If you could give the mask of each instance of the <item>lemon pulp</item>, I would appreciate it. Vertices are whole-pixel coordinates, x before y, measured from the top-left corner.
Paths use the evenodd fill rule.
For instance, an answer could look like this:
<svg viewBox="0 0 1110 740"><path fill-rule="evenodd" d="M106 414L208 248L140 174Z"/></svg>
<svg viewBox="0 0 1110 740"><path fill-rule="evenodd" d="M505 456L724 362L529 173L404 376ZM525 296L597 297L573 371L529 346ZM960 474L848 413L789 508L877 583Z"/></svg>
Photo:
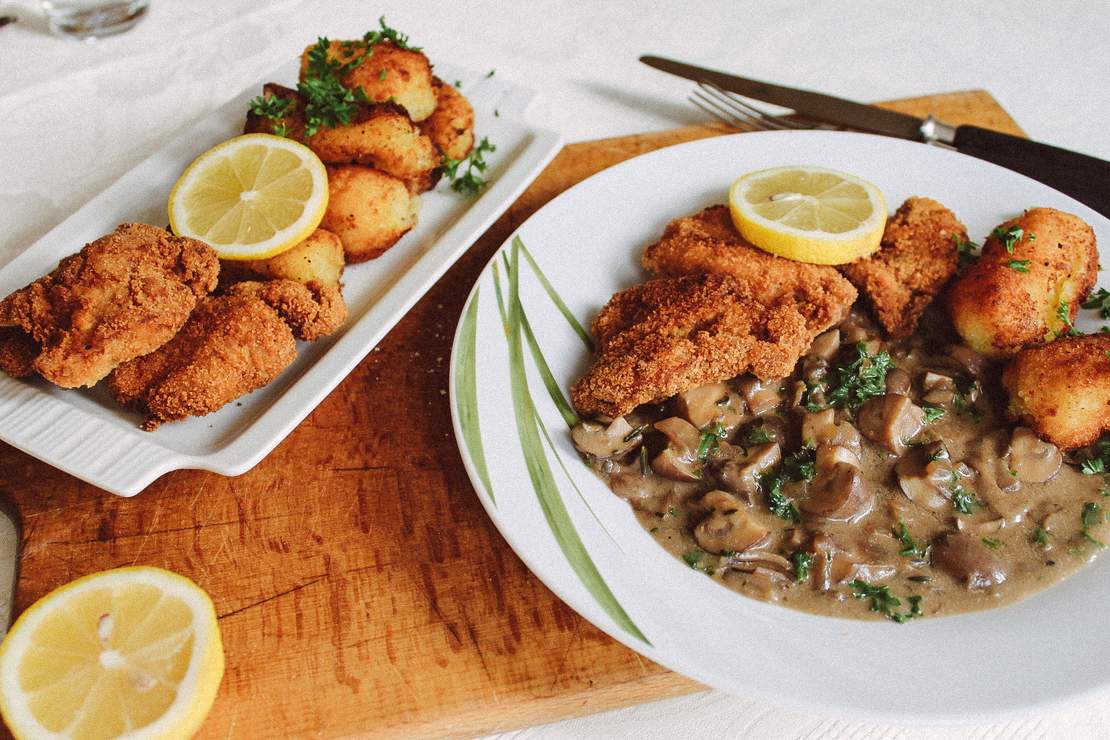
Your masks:
<svg viewBox="0 0 1110 740"><path fill-rule="evenodd" d="M103 572L79 579L48 594L22 614L0 647L0 712L16 737L37 737L49 732L64 737L97 738L128 737L189 737L197 730L210 708L223 673L223 652L212 601L200 588L183 577L156 568L136 567Z"/></svg>

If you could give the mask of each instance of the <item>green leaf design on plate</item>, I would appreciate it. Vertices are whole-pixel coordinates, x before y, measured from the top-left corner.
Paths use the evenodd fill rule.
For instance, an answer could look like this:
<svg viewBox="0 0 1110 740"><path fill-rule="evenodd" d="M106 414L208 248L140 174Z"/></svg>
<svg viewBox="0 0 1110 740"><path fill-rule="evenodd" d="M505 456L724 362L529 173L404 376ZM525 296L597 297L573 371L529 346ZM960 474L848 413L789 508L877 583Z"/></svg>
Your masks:
<svg viewBox="0 0 1110 740"><path fill-rule="evenodd" d="M546 520L561 550L579 579L609 617L628 633L647 644L651 644L620 605L589 555L571 520L560 494L545 452L541 431L546 436L529 389L524 360L524 315L519 296L519 254L523 244L514 237L512 258L509 262L509 293L507 309L508 342L511 388L515 420L528 474ZM543 281L551 294L550 284Z"/></svg>
<svg viewBox="0 0 1110 740"><path fill-rule="evenodd" d="M523 254L550 298L583 342L588 350L593 352L594 348L592 339L588 333L567 306L558 294L523 243L518 235L513 238L512 246L514 251L514 260L518 249Z"/></svg>
<svg viewBox="0 0 1110 740"><path fill-rule="evenodd" d="M466 447L481 480L491 501L496 503L488 471L481 437L477 401L476 362L476 321L480 292L480 287L475 290L473 298L464 312L460 336L460 350L456 364L455 396L459 421Z"/></svg>

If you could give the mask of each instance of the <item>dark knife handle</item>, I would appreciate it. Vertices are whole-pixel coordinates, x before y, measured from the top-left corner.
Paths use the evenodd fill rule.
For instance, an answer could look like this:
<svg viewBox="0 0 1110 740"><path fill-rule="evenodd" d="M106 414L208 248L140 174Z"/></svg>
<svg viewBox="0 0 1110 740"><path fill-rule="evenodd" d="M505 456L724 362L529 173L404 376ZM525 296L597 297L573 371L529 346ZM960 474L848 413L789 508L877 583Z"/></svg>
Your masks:
<svg viewBox="0 0 1110 740"><path fill-rule="evenodd" d="M1030 140L969 125L961 125L956 130L953 145L961 152L1002 166L1028 176L1052 187L1082 202L1103 215L1110 217L1110 162L1079 153Z"/></svg>

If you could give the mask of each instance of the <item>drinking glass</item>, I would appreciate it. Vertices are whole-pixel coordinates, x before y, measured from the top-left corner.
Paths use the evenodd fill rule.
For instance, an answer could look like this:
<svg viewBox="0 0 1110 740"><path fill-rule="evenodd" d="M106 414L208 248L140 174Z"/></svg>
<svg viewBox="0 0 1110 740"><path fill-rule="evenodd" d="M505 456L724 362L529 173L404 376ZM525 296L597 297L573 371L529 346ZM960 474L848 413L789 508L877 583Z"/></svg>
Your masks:
<svg viewBox="0 0 1110 740"><path fill-rule="evenodd" d="M98 38L124 32L136 24L145 15L150 0L40 0L40 4L44 12L51 31L58 35L82 39Z"/></svg>

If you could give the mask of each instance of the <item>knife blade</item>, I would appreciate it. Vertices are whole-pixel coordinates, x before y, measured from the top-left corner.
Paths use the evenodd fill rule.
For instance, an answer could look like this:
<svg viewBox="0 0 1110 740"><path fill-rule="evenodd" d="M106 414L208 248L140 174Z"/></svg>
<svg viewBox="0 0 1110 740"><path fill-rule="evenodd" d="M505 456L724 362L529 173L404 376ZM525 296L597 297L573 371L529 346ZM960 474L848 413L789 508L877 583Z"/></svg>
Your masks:
<svg viewBox="0 0 1110 740"><path fill-rule="evenodd" d="M651 55L643 55L640 61L656 69L697 82L709 82L725 90L793 110L800 115L854 129L922 142L947 144L966 154L994 163L1029 176L1067 194L1106 216L1110 216L1110 163L1094 157L1019 137L970 125L951 126L931 116L924 119L816 92L794 88L747 78Z"/></svg>

